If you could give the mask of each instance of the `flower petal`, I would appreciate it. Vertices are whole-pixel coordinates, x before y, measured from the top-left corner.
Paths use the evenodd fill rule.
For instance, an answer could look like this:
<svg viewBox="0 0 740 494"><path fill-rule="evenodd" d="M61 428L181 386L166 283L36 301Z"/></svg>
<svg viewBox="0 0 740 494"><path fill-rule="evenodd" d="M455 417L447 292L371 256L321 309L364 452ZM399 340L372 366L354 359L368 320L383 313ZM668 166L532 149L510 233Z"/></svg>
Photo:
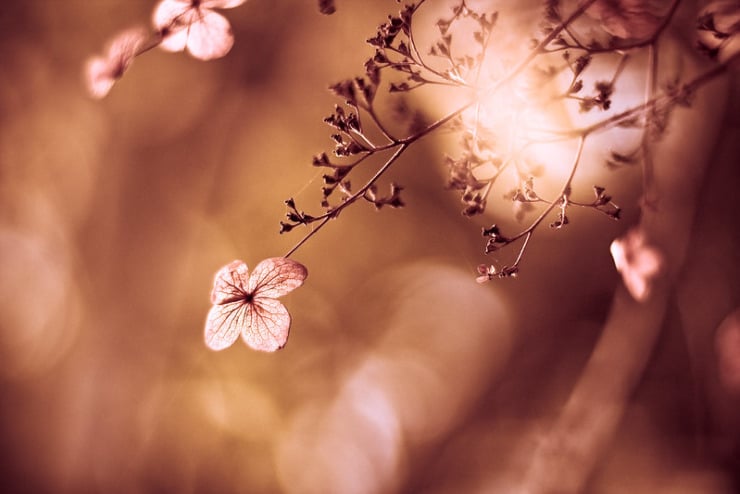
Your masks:
<svg viewBox="0 0 740 494"><path fill-rule="evenodd" d="M85 80L88 93L94 98L102 98L106 96L114 84L115 80L110 69L110 65L107 60L101 57L93 57L86 62L85 69Z"/></svg>
<svg viewBox="0 0 740 494"><path fill-rule="evenodd" d="M242 300L220 305L214 305L210 310L207 317L205 328L205 343L211 350L218 351L224 349L232 345L237 339L239 334L248 322L247 319L249 312L249 304Z"/></svg>
<svg viewBox="0 0 740 494"><path fill-rule="evenodd" d="M233 46L234 40L230 25L227 19L221 15L212 11L203 8L199 20L190 24L188 31L187 46L188 51L196 58L202 60L210 60L222 57L228 53Z"/></svg>
<svg viewBox="0 0 740 494"><path fill-rule="evenodd" d="M188 37L188 32L189 26L179 26L168 31L167 33L163 38L159 45L160 48L166 51L175 52L183 51L187 45Z"/></svg>
<svg viewBox="0 0 740 494"><path fill-rule="evenodd" d="M201 7L211 9L215 8L226 9L233 8L244 4L247 0L202 0Z"/></svg>
<svg viewBox="0 0 740 494"><path fill-rule="evenodd" d="M277 298L286 294L302 285L308 274L306 267L299 263L290 259L278 257L279 258L269 258L262 261L256 266L249 280L247 291L256 297Z"/></svg>
<svg viewBox="0 0 740 494"><path fill-rule="evenodd" d="M721 384L729 391L740 395L740 308L738 308L724 319L716 331L715 340L715 349L718 361L718 371Z"/></svg>
<svg viewBox="0 0 740 494"><path fill-rule="evenodd" d="M247 288L249 279L249 275L248 266L243 262L239 260L235 260L230 263L219 270L214 278L214 286L211 295L211 302L214 304L224 304L239 299L244 299L249 292Z"/></svg>
<svg viewBox="0 0 740 494"><path fill-rule="evenodd" d="M248 346L256 350L268 352L273 352L283 347L287 341L291 322L291 318L286 308L277 300L269 298L258 298L248 305L246 313L246 324L242 326L242 337Z"/></svg>
<svg viewBox="0 0 740 494"><path fill-rule="evenodd" d="M155 8L153 12L152 19L154 26L158 29L169 28L176 24L181 25L186 25L198 19L193 18L193 11L197 10L192 5L191 0L162 0ZM182 18L188 13L187 19Z"/></svg>
<svg viewBox="0 0 740 494"><path fill-rule="evenodd" d="M625 286L635 300L642 302L648 299L656 279L663 270L664 260L660 251L656 248L647 244L643 235L639 229L632 229L622 238L614 240L609 248L617 270L621 274Z"/></svg>

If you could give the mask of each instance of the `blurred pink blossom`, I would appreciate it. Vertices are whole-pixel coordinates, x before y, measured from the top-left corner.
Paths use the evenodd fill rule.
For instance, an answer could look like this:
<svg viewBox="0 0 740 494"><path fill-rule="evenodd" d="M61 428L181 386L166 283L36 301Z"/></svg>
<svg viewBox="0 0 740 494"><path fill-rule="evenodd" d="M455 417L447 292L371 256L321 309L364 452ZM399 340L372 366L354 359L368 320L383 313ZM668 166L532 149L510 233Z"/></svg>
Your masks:
<svg viewBox="0 0 740 494"><path fill-rule="evenodd" d="M153 14L154 25L163 33L163 39L160 45L163 49L173 52L181 51L185 49L194 57L203 60L210 60L225 56L233 45L234 39L230 24L226 18L212 10L232 8L242 4L247 0L162 0L156 7Z"/></svg>
<svg viewBox="0 0 740 494"><path fill-rule="evenodd" d="M668 3L664 0L597 0L587 11L588 15L599 21L606 32L616 37L627 39L646 39L653 35L663 21L664 10L662 6Z"/></svg>
<svg viewBox="0 0 740 494"><path fill-rule="evenodd" d="M124 31L115 36L109 44L105 55L92 57L86 62L85 75L87 90L91 96L98 99L106 96L116 81L121 78L130 65L149 34L142 28L133 28Z"/></svg>
<svg viewBox="0 0 740 494"><path fill-rule="evenodd" d="M646 244L643 234L639 229L632 229L623 237L612 242L610 249L617 271L621 273L624 284L634 299L641 302L646 300L650 295L655 280L663 269L664 263L663 257L658 249Z"/></svg>
<svg viewBox="0 0 740 494"><path fill-rule="evenodd" d="M306 267L295 261L285 258L269 258L260 262L250 276L247 265L240 260L236 260L220 269L215 277L211 300L213 305L208 314L205 329L205 343L211 350L222 350L232 345L240 333L247 345L256 350L271 352L283 347L287 340L291 323L291 318L286 308L277 299L302 285L307 275Z"/></svg>

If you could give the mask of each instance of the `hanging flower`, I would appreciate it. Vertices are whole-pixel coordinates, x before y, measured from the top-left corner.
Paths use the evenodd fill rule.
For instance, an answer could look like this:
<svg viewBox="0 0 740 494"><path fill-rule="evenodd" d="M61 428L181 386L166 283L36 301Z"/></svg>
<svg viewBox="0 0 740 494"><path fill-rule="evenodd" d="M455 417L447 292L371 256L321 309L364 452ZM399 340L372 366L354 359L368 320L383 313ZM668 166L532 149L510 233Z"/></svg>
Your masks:
<svg viewBox="0 0 740 494"><path fill-rule="evenodd" d="M111 40L105 55L92 57L87 61L85 69L85 80L88 92L92 97L100 99L106 96L116 81L121 78L130 65L144 43L147 39L148 35L144 29L138 28L133 28L121 32Z"/></svg>
<svg viewBox="0 0 740 494"><path fill-rule="evenodd" d="M646 244L644 236L639 229L632 229L625 236L612 242L610 249L617 271L622 275L623 282L634 299L641 302L649 298L655 280L663 269L664 263L663 257L658 249Z"/></svg>
<svg viewBox="0 0 740 494"><path fill-rule="evenodd" d="M160 46L167 51L176 52L186 49L193 57L203 60L209 60L222 57L228 53L233 45L234 39L229 21L212 9L224 9L236 7L242 4L247 0L162 0L156 7L153 14L153 22L155 26L162 34L163 38Z"/></svg>
<svg viewBox="0 0 740 494"><path fill-rule="evenodd" d="M208 314L205 329L205 343L211 350L221 350L233 345L240 333L248 346L256 350L271 352L283 347L287 340L291 323L291 318L286 308L276 299L302 285L307 275L307 270L301 263L285 258L271 258L261 261L250 275L246 263L236 260L220 269L215 277L211 298L213 305Z"/></svg>

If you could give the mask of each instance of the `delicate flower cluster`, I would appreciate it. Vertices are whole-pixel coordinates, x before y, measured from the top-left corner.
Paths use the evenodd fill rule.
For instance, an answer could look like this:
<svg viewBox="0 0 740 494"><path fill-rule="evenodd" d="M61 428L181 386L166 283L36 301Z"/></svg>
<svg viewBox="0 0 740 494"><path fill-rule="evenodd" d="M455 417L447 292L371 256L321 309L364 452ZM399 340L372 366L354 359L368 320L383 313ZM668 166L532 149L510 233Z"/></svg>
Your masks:
<svg viewBox="0 0 740 494"><path fill-rule="evenodd" d="M86 64L85 77L88 91L91 96L98 99L106 96L117 80L121 78L135 57L157 46L167 51L174 52L186 50L194 57L201 60L210 60L225 56L233 45L234 39L228 19L213 10L232 8L242 4L247 0L161 0L154 9L153 16L154 33L142 28L134 28L123 31L114 37L104 55L91 57Z"/></svg>
<svg viewBox="0 0 740 494"><path fill-rule="evenodd" d="M226 56L235 42L229 21L213 9L227 9L236 7L242 4L247 0L162 0L155 9L153 15L153 23L162 36L161 48L173 52L186 50L194 57L201 60L209 60Z"/></svg>

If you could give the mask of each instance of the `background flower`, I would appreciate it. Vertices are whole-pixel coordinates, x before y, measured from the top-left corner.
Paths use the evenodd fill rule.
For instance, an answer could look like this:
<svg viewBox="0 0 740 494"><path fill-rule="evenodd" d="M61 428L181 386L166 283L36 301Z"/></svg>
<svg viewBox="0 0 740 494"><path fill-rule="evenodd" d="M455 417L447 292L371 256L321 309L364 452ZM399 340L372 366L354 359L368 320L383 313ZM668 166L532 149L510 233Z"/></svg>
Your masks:
<svg viewBox="0 0 740 494"><path fill-rule="evenodd" d="M629 231L623 237L612 242L610 249L616 268L622 276L622 280L632 296L639 301L645 301L650 295L653 283L655 279L661 271L664 263L662 256L658 249L646 244L644 234L637 228Z"/></svg>
<svg viewBox="0 0 740 494"><path fill-rule="evenodd" d="M153 23L164 35L160 46L167 51L177 52L186 49L193 57L203 60L209 60L222 57L228 53L234 44L234 37L228 20L212 9L224 9L236 7L242 4L247 0L204 0L200 1L186 0L162 0L156 7L153 14Z"/></svg>
<svg viewBox="0 0 740 494"><path fill-rule="evenodd" d="M124 31L115 36L109 45L105 55L92 57L86 62L85 75L87 88L91 96L99 98L106 96L116 81L121 78L131 64L139 49L148 37L148 33L142 28L133 28Z"/></svg>

